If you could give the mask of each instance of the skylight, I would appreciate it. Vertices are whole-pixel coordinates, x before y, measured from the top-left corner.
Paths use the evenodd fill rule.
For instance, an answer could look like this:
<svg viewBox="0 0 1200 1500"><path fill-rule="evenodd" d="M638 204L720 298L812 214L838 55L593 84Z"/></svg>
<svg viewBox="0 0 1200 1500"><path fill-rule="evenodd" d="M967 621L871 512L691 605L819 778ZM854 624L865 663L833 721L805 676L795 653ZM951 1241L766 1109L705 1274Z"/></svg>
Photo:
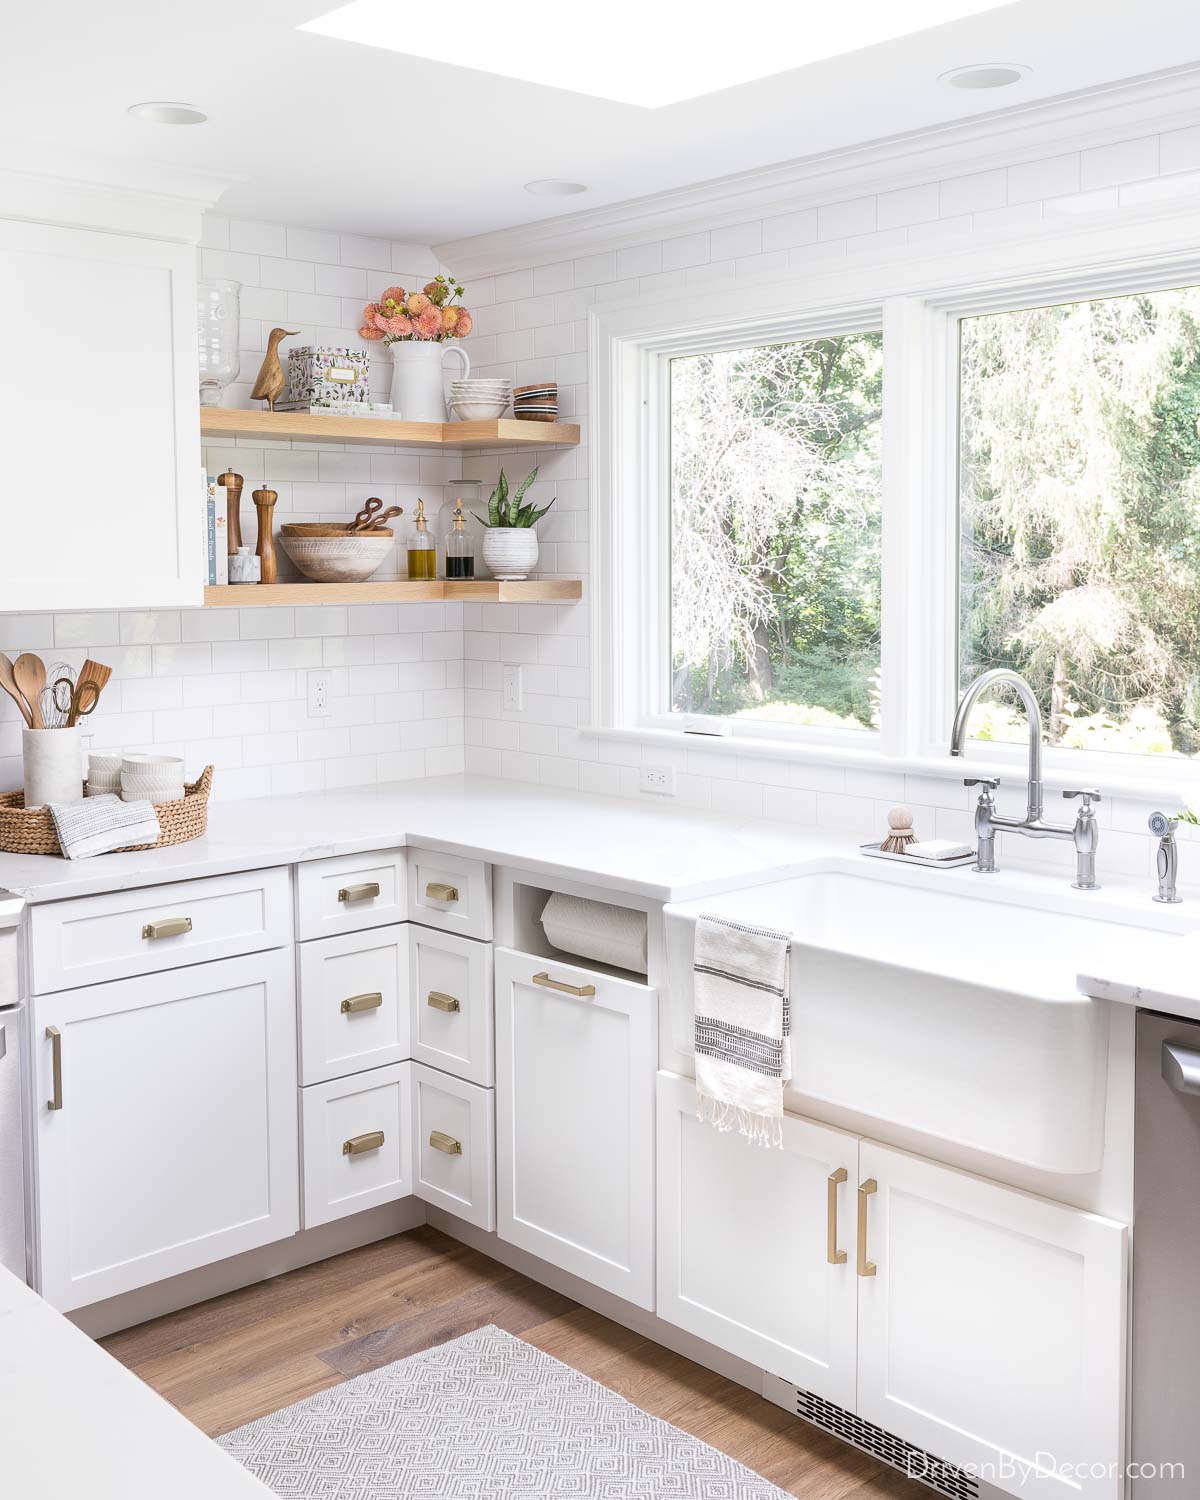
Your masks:
<svg viewBox="0 0 1200 1500"><path fill-rule="evenodd" d="M664 107L1001 7L997 0L862 0L852 4L799 4L794 0L761 0L744 12L714 11L718 24L701 8L684 12L679 7L638 0L605 0L583 26L556 21L553 10L523 20L520 12L493 0L462 0L453 7L453 26L416 25L424 13L396 0L354 0L298 28L330 37L645 108Z"/></svg>

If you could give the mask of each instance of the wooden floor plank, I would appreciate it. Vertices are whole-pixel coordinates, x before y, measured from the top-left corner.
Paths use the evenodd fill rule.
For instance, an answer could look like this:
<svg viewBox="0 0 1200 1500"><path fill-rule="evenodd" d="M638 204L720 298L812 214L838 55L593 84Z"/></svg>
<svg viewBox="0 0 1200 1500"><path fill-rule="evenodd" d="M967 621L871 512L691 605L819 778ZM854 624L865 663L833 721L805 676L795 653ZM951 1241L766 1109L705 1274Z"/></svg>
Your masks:
<svg viewBox="0 0 1200 1500"><path fill-rule="evenodd" d="M742 1462L799 1500L928 1500L931 1491L740 1386L427 1227L322 1261L104 1339L105 1348L213 1436L383 1365L492 1322Z"/></svg>

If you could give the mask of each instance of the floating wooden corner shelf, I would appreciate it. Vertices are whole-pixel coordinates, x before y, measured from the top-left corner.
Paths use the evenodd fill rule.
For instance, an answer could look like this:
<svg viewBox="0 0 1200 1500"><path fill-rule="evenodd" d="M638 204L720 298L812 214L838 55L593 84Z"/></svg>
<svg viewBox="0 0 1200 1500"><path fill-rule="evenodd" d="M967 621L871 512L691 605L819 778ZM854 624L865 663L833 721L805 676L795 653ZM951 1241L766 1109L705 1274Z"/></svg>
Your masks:
<svg viewBox="0 0 1200 1500"><path fill-rule="evenodd" d="M402 603L446 600L523 603L560 603L576 601L582 597L582 582L577 579L548 578L509 582L493 580L442 580L347 583L343 584L287 583L268 585L245 584L205 586L204 603L206 607L250 607L397 602Z"/></svg>
<svg viewBox="0 0 1200 1500"><path fill-rule="evenodd" d="M290 440L401 446L428 449L487 449L560 447L579 445L580 436L578 423L543 423L505 419L478 422L428 423L304 413L201 407L200 412L201 437L235 437L275 441Z"/></svg>

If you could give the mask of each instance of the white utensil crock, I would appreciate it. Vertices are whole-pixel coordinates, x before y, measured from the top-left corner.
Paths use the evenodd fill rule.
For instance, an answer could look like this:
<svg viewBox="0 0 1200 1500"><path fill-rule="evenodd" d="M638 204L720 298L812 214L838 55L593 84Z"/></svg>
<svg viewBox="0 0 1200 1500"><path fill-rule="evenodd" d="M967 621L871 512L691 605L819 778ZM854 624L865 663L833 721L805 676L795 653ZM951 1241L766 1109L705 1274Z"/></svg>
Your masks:
<svg viewBox="0 0 1200 1500"><path fill-rule="evenodd" d="M532 569L536 568L539 552L537 534L532 528L488 527L483 532L482 553L484 562L495 579L516 581L523 580Z"/></svg>
<svg viewBox="0 0 1200 1500"><path fill-rule="evenodd" d="M462 362L463 379L470 373L470 358L459 343L414 340L395 342L390 346L393 363L391 402L394 411L404 421L422 421L444 423L447 419L447 407L444 386L443 361L447 355L456 355Z"/></svg>
<svg viewBox="0 0 1200 1500"><path fill-rule="evenodd" d="M22 729L22 749L25 807L43 807L50 803L78 802L83 796L82 743L82 725L69 728L32 730L28 728Z"/></svg>

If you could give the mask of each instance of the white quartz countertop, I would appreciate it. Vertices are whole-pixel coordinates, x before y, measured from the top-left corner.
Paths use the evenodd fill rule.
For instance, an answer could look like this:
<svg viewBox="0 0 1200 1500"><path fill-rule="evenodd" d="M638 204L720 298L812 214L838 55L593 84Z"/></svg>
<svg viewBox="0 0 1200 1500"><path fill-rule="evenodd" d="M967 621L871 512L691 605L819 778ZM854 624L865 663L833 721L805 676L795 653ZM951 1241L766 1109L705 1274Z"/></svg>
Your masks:
<svg viewBox="0 0 1200 1500"><path fill-rule="evenodd" d="M652 801L637 804L606 797L530 787L508 781L449 776L368 787L210 805L208 830L204 838L168 848L70 861L60 857L0 854L0 888L39 902L411 844L550 873L576 874L592 883L666 901L684 899L782 878L815 854L848 847L852 837L699 813Z"/></svg>

